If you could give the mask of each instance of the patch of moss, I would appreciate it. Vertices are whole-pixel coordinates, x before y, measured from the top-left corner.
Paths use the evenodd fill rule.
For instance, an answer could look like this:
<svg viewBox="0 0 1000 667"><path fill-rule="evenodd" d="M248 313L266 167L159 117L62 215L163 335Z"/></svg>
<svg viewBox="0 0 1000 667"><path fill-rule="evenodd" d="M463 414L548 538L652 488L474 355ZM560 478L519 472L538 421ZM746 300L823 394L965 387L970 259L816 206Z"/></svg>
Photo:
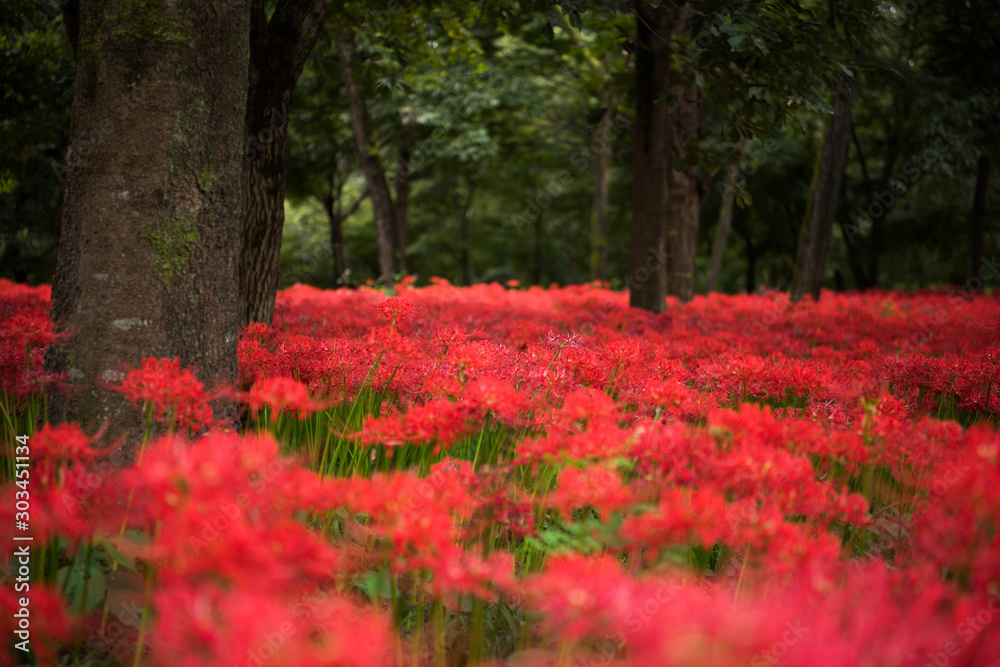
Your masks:
<svg viewBox="0 0 1000 667"><path fill-rule="evenodd" d="M108 17L112 26L111 37L117 42L126 42L132 40L146 42L157 42L165 45L175 45L190 42L193 38L192 27L185 11L174 13L165 10L166 3L161 0L127 0L120 4L120 10L113 16Z"/></svg>
<svg viewBox="0 0 1000 667"><path fill-rule="evenodd" d="M166 286L170 286L175 277L183 270L199 238L195 214L173 218L149 233L148 237L153 249L156 260L156 271Z"/></svg>
<svg viewBox="0 0 1000 667"><path fill-rule="evenodd" d="M174 122L169 139L168 152L168 163L170 180L175 180L183 173L189 173L193 172L197 175L200 170L196 165L195 156L198 152L197 148L200 128L204 127L204 120L208 113L207 105L199 99L174 114Z"/></svg>
<svg viewBox="0 0 1000 667"><path fill-rule="evenodd" d="M196 173L196 182L199 189L203 192L208 192L219 178L216 168L216 163L212 162L211 164L200 169Z"/></svg>

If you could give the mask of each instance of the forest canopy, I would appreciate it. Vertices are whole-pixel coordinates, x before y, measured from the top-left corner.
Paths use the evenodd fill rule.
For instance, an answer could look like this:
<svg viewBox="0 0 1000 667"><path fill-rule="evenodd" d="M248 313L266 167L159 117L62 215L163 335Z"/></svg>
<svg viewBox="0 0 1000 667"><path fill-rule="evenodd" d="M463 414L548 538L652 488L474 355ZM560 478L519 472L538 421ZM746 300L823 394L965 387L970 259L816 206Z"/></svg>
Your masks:
<svg viewBox="0 0 1000 667"><path fill-rule="evenodd" d="M262 110L259 124L246 127L246 162L276 145L287 152L285 224L281 237L279 285L355 286L381 277L376 207L392 207L395 275L414 275L419 285L438 275L456 284L517 280L520 284L580 283L598 279L624 289L636 267L628 246L636 215L636 105L685 106L674 90L650 100L635 74L651 47L636 34L658 3L586 2L340 2L328 6L297 76L284 73L287 99ZM671 86L698 93L697 124L672 155L674 173L696 170L697 223L694 250L693 292L791 288L817 164L838 85L851 84L844 157L821 285L832 289L913 288L959 283L975 275L995 245L997 180L990 177L997 155L1000 8L984 0L907 0L903 2L694 2L670 36ZM51 282L75 77L75 58L59 3L17 1L3 17L3 97L0 118L0 276L30 283ZM349 90L354 90L368 128L364 154L358 153ZM259 3L270 23L293 2ZM385 187L383 202L367 183L376 167ZM116 128L111 120L90 142L114 141ZM342 48L349 35L354 58L345 71Z"/></svg>

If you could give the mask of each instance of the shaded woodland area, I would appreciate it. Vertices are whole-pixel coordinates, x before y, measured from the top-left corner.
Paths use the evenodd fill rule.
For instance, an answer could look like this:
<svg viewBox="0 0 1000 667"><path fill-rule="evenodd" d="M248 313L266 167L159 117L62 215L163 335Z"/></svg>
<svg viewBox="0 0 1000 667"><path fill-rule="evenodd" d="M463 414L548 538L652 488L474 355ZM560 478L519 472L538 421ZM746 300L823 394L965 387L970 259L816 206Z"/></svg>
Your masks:
<svg viewBox="0 0 1000 667"><path fill-rule="evenodd" d="M909 0L905 2L690 2L682 5L639 2L423 2L327 3L317 0L252 2L243 184L242 321L268 319L277 285L350 286L412 274L420 285L437 275L457 284L510 280L541 285L602 280L617 288L633 287L633 305L659 310L665 293L686 299L710 289L736 293L765 287L805 294L819 289L914 288L967 281L995 248L1000 8L985 0ZM0 276L32 283L52 281L63 175L68 168L114 149L129 115L128 100L106 109L71 155L67 154L76 71L74 2L13 2L2 18L4 41L0 193ZM646 264L665 264L643 279Z"/></svg>

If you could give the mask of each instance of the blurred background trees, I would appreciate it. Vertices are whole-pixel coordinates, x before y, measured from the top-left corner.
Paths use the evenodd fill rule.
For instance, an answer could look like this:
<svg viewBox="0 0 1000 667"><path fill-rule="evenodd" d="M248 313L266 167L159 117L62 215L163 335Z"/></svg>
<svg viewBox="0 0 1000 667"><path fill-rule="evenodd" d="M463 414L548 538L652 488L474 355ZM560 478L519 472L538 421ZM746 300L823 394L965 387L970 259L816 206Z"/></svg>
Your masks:
<svg viewBox="0 0 1000 667"><path fill-rule="evenodd" d="M833 197L826 262L817 269L819 285L833 289L912 288L965 282L994 256L997 237L997 122L1000 115L1000 6L990 0L803 1L700 0L696 2L494 0L487 2L406 2L331 3L299 75L274 85L265 108L247 114L266 126L273 107L288 115L272 123L273 147L288 143L284 225L276 283L340 287L413 274L420 284L437 275L457 284L508 280L545 285L604 280L617 288L645 289L661 278L643 280L635 255L667 240L682 214L693 215L691 250L671 250L654 302L667 293L687 298L706 289L714 245L719 260L714 289L728 292L791 288L809 203L816 194L814 177L837 86L850 84L848 144ZM35 283L51 281L64 153L69 132L75 67L58 3L12 0L0 20L3 82L0 116L0 277ZM680 89L698 95L697 124L669 137L674 149L650 154L667 162L665 212L648 214L655 187L635 183L652 176L635 153L649 139L648 126L636 121L637 107L659 115L668 125L682 116ZM640 87L636 69L654 53L666 83ZM646 26L661 11L681 17L666 35ZM295 3L263 2L269 21ZM689 191L681 213L678 174ZM653 240L634 247L637 229ZM688 276L672 289L670 271ZM261 127L247 128L247 137L259 139Z"/></svg>

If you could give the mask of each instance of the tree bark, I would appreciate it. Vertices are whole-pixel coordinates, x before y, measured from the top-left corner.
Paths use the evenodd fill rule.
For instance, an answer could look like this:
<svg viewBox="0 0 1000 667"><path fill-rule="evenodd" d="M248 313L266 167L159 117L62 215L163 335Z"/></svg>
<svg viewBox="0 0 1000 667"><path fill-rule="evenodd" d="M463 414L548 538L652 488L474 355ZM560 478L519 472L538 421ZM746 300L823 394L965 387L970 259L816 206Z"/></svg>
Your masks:
<svg viewBox="0 0 1000 667"><path fill-rule="evenodd" d="M464 201L458 201L456 196L455 204L459 215L460 247L460 264L463 284L467 286L472 284L471 273L469 227L468 213L473 201L477 185L474 179L470 178L467 183L467 191Z"/></svg>
<svg viewBox="0 0 1000 667"><path fill-rule="evenodd" d="M630 306L661 313L665 306L666 286L666 271L654 261L647 265L650 256L663 257L665 253L665 238L663 226L667 217L667 192L669 180L668 121L665 102L661 98L666 97L670 79L669 41L672 30L669 11L665 6L655 10L644 3L636 3L636 103L634 129L635 145L632 219L629 260Z"/></svg>
<svg viewBox="0 0 1000 667"><path fill-rule="evenodd" d="M800 237L798 252L790 294L791 301L797 302L807 293L818 301L824 277L831 233L850 139L850 119L852 99L853 81L841 81L834 92L832 116L826 122L823 139L817 156L806 214Z"/></svg>
<svg viewBox="0 0 1000 667"><path fill-rule="evenodd" d="M366 103L353 72L356 50L353 35L340 31L337 35L341 71L348 100L349 114L355 141L355 146L371 198L376 228L380 275L380 283L389 286L394 285L395 277L399 272L397 241L393 205L385 173L372 136Z"/></svg>
<svg viewBox="0 0 1000 667"><path fill-rule="evenodd" d="M695 276L697 253L697 238L703 194L699 168L696 164L681 170L671 168L669 172L668 201L668 217L666 223L667 295L676 297L682 301L689 301L695 296ZM670 112L670 162L672 163L686 152L686 146L699 137L701 117L701 91L692 78L676 75L670 88L671 96L677 99ZM693 5L687 4L679 20L679 28L694 14Z"/></svg>
<svg viewBox="0 0 1000 667"><path fill-rule="evenodd" d="M667 293L687 300L693 297L695 246L701 198L697 167L693 167L677 172L671 166L690 139L697 136L700 119L700 91L694 82L671 73L671 38L695 12L693 4L687 3L680 7L664 4L655 9L642 1L636 4L637 47L636 62L635 160L634 165L633 212L629 264L630 306L657 312L663 312Z"/></svg>
<svg viewBox="0 0 1000 667"><path fill-rule="evenodd" d="M344 250L342 225L344 219L335 203L335 195L331 192L324 196L323 203L324 209L327 214L330 228L330 236L331 252L334 262L334 284L340 284L345 279L348 268L345 249Z"/></svg>
<svg viewBox="0 0 1000 667"><path fill-rule="evenodd" d="M541 286L542 274L543 250L542 248L543 234L543 220L542 211L540 210L534 217L533 234L533 272L532 281L534 285Z"/></svg>
<svg viewBox="0 0 1000 667"><path fill-rule="evenodd" d="M756 289L756 264L759 252L752 239L751 230L746 222L734 211L733 228L744 240L746 251L747 265L745 275L745 288L747 293L753 293Z"/></svg>
<svg viewBox="0 0 1000 667"><path fill-rule="evenodd" d="M984 239L985 235L985 225L986 203L988 188L988 181L991 164L989 156L985 153L980 155L977 165L977 173L971 215L970 277L979 280L979 272L983 264L985 253Z"/></svg>
<svg viewBox="0 0 1000 667"><path fill-rule="evenodd" d="M591 280L604 282L608 281L607 262L607 236L608 222L607 217L611 172L611 148L607 138L612 134L613 102L609 95L605 112L595 130L594 141L598 146L604 144L606 148L595 153L594 172L595 185L592 217Z"/></svg>
<svg viewBox="0 0 1000 667"><path fill-rule="evenodd" d="M845 233L845 241L848 261L854 282L857 289L864 290L871 287L869 278L862 266L858 256L857 235L852 228ZM875 192L874 182L870 175L860 141L854 128L852 126L850 133L858 158L858 162L861 169L862 175L868 190ZM878 224L878 220L873 220L873 226ZM871 248L874 252L874 244ZM876 261L876 272L877 270L877 258Z"/></svg>
<svg viewBox="0 0 1000 667"><path fill-rule="evenodd" d="M243 194L246 208L243 223L243 243L240 259L240 322L242 328L252 322L272 323L278 281L281 240L284 218L287 129L291 101L295 86L325 18L325 0L281 0L268 22L263 0L252 0L251 12L249 91L246 112L247 149L244 155Z"/></svg>
<svg viewBox="0 0 1000 667"><path fill-rule="evenodd" d="M739 165L727 165L726 175L712 252L709 263L706 285L706 293L716 292L718 283L722 260L731 227L735 202L736 187L739 174Z"/></svg>
<svg viewBox="0 0 1000 667"><path fill-rule="evenodd" d="M407 271L406 253L407 245L407 229L408 209L410 189L412 134L409 127L409 119L403 119L403 130L400 137L399 156L395 176L395 200L394 219L399 267L399 272L405 275Z"/></svg>
<svg viewBox="0 0 1000 667"><path fill-rule="evenodd" d="M126 453L131 454L145 427L142 413L108 385L118 383L127 367L139 367L142 357L179 358L182 365L197 365L198 375L208 383L235 383L237 376L239 257L242 211L241 180L248 65L249 6L241 3L150 3L140 16L132 6L111 0L85 0L79 5L77 75L73 108L73 135L68 152L57 264L52 290L54 329L71 337L48 348L45 364L50 371L66 373L73 391L53 395L50 416L53 421L74 421L92 433L107 422L106 443L126 435ZM216 418L231 418L231 405L217 409Z"/></svg>

